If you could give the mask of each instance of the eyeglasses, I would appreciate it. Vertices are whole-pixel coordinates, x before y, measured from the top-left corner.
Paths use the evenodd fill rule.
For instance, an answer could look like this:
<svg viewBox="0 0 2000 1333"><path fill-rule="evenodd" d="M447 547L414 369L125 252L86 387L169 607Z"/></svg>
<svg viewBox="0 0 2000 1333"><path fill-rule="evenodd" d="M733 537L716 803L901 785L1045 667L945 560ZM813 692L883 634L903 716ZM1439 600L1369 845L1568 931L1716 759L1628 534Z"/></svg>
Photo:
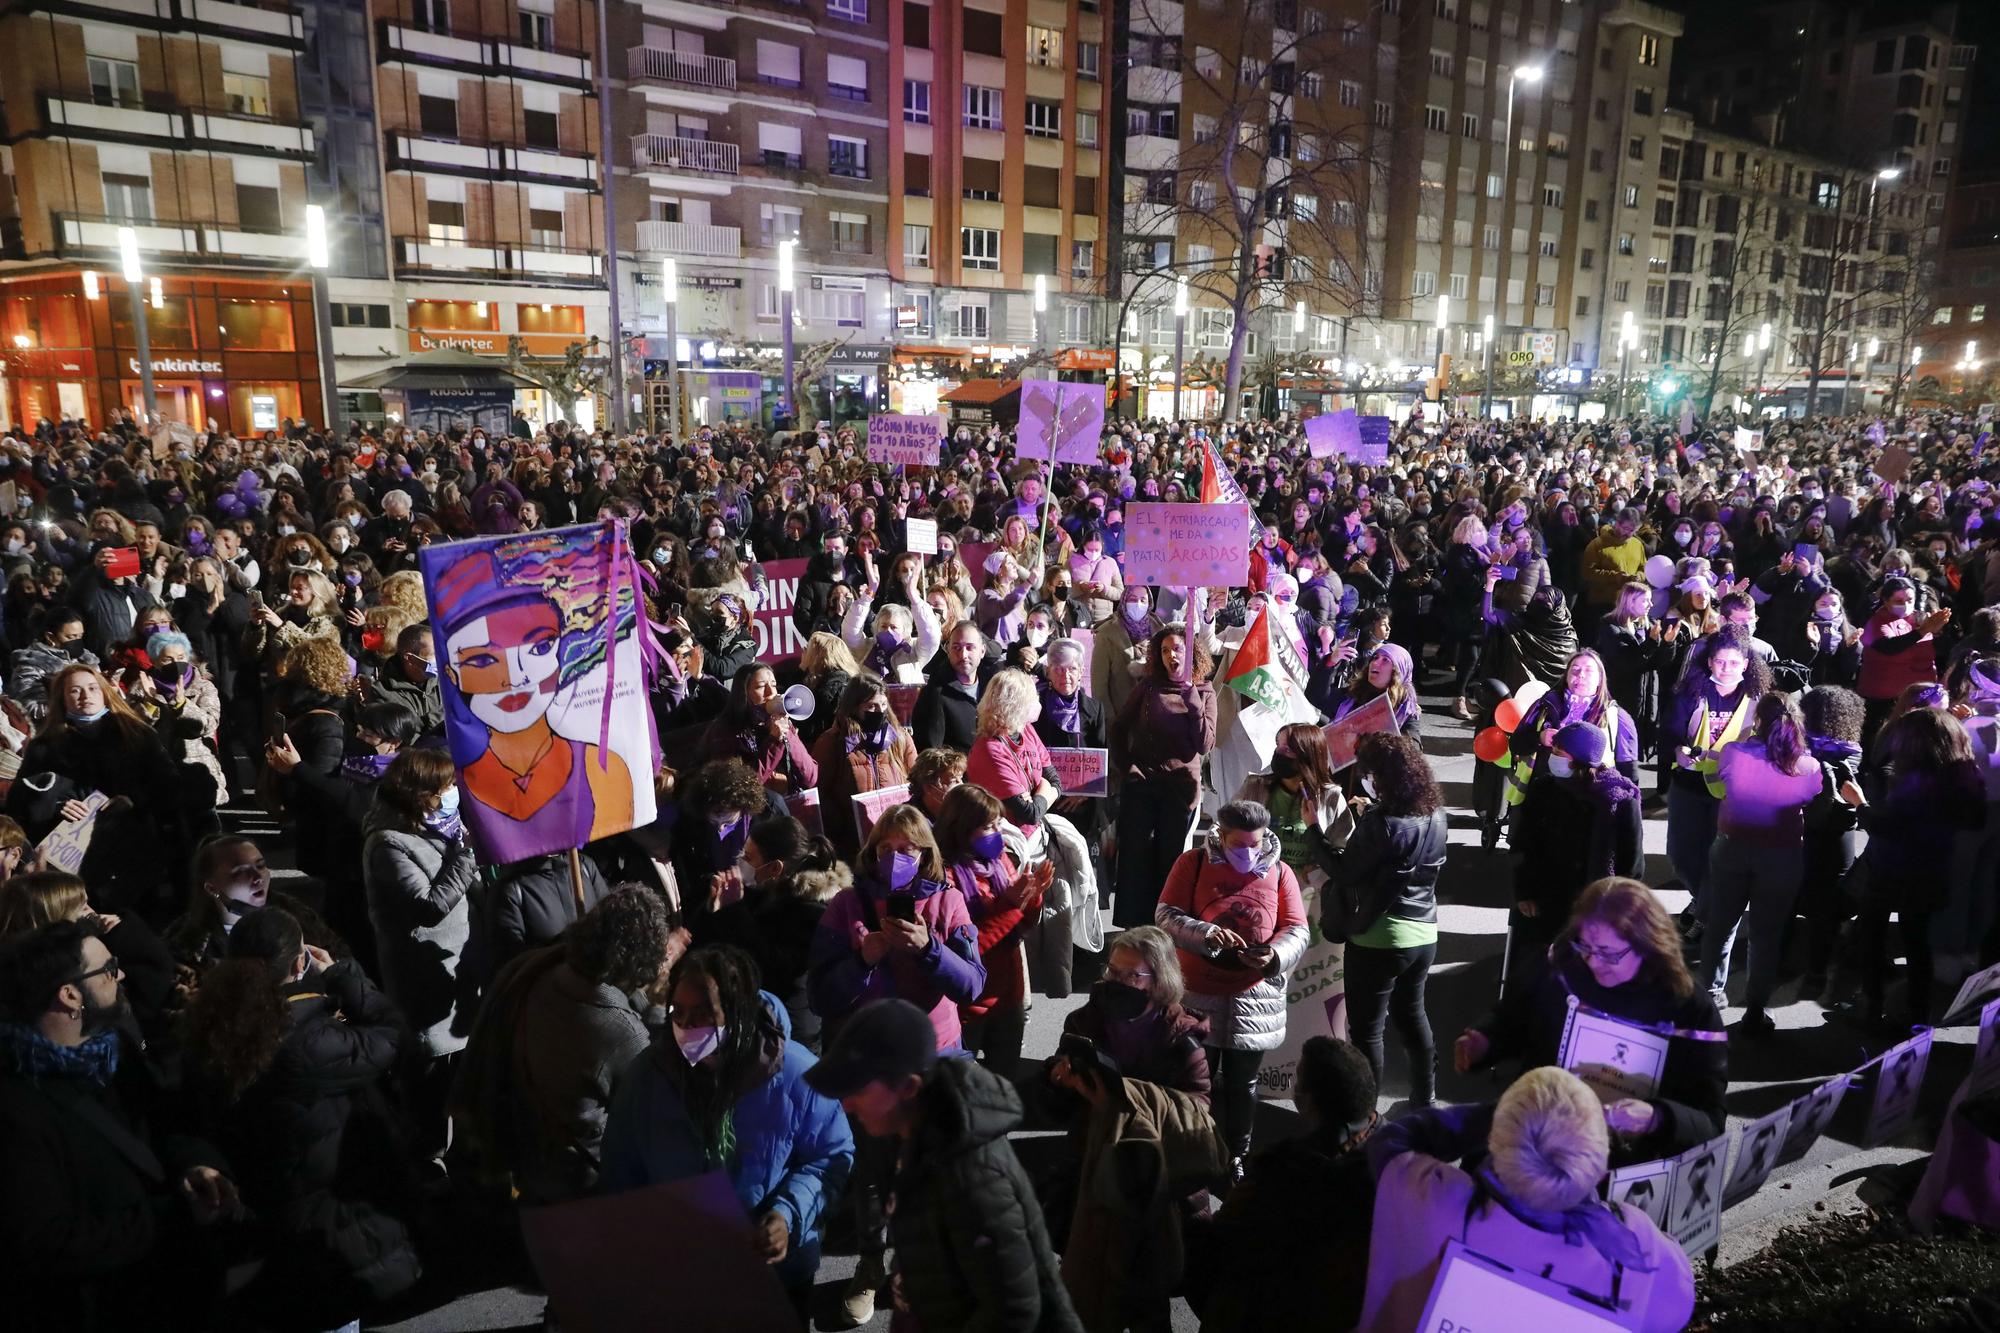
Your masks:
<svg viewBox="0 0 2000 1333"><path fill-rule="evenodd" d="M1101 974L1105 979L1128 985L1149 982L1154 974L1142 969L1129 970L1107 965Z"/></svg>
<svg viewBox="0 0 2000 1333"><path fill-rule="evenodd" d="M108 955L105 962L98 967L82 973L71 979L70 984L82 983L100 975L111 976L119 975L121 970L118 958L114 955Z"/></svg>
<svg viewBox="0 0 2000 1333"><path fill-rule="evenodd" d="M1571 942L1571 947L1579 957L1587 961L1595 959L1608 965L1614 965L1620 963L1634 951L1630 946L1614 950L1590 946L1579 939Z"/></svg>

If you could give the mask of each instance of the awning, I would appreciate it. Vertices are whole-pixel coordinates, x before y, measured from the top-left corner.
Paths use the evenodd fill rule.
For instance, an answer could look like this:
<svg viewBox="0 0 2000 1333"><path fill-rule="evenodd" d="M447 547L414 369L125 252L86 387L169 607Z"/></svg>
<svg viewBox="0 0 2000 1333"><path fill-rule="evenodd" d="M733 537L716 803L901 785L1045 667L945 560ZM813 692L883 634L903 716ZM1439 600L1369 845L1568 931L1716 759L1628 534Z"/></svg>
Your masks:
<svg viewBox="0 0 2000 1333"><path fill-rule="evenodd" d="M992 405L1019 392L1022 383L1017 380L976 379L968 381L942 395L941 401L965 406Z"/></svg>
<svg viewBox="0 0 2000 1333"><path fill-rule="evenodd" d="M405 356L398 364L345 381L340 387L366 389L464 389L533 388L536 382L517 374L493 358L450 349Z"/></svg>
<svg viewBox="0 0 2000 1333"><path fill-rule="evenodd" d="M1075 348L1065 350L1058 355L1057 364L1060 369L1074 371L1102 371L1111 369L1113 365L1113 355L1111 349L1091 349Z"/></svg>

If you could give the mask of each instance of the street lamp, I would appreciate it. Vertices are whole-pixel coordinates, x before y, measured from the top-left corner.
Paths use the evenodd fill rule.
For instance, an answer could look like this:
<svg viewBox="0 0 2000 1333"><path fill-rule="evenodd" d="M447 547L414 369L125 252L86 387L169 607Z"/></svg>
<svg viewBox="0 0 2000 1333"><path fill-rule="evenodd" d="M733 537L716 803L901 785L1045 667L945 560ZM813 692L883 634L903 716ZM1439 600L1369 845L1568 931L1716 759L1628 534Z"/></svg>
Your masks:
<svg viewBox="0 0 2000 1333"><path fill-rule="evenodd" d="M1635 319L1629 308L1622 315L1619 340L1621 364L1617 414L1621 419L1625 414L1626 395L1629 382L1629 366L1631 350L1636 340Z"/></svg>
<svg viewBox="0 0 2000 1333"><path fill-rule="evenodd" d="M329 437L337 442L340 435L340 413L336 358L333 344L330 301L327 277L330 261L330 248L324 209L321 205L309 204L305 210L305 241L307 265L311 273L325 426Z"/></svg>
<svg viewBox="0 0 2000 1333"><path fill-rule="evenodd" d="M793 316L794 282L794 255L795 239L787 239L780 242L778 249L778 286L779 290L783 381L781 386L779 403L781 417L794 418L796 414L792 400L794 367Z"/></svg>
<svg viewBox="0 0 2000 1333"><path fill-rule="evenodd" d="M1033 304L1036 345L1038 351L1045 352L1048 344L1047 316L1048 304L1047 276L1039 273L1034 276L1033 285Z"/></svg>
<svg viewBox="0 0 2000 1333"><path fill-rule="evenodd" d="M682 433L678 360L677 311L678 277L676 259L670 255L661 259L661 278L665 307L669 400L669 430L672 438L678 439Z"/></svg>
<svg viewBox="0 0 2000 1333"><path fill-rule="evenodd" d="M1510 217L1515 195L1511 180L1511 159L1514 148L1514 107L1516 88L1518 83L1539 84L1546 74L1546 65L1516 66L1510 73L1507 86L1505 125L1505 139L1502 146L1500 177L1503 192L1500 202L1500 225L1503 230L1510 226ZM1511 264L1511 250L1501 250L1502 269L1496 286L1504 291Z"/></svg>
<svg viewBox="0 0 2000 1333"><path fill-rule="evenodd" d="M1759 352L1757 383L1753 386L1752 403L1754 411L1762 395L1762 387L1766 374L1772 338L1772 325L1768 322L1763 322L1757 335L1757 345Z"/></svg>
<svg viewBox="0 0 2000 1333"><path fill-rule="evenodd" d="M146 313L141 294L141 285L145 277L135 229L129 226L120 226L117 232L121 257L122 273L129 292L136 348L140 371L144 406L147 418L146 429L150 432L152 420L157 414L157 404L150 357L150 337Z"/></svg>
<svg viewBox="0 0 2000 1333"><path fill-rule="evenodd" d="M1187 278L1179 275L1176 279L1174 305L1175 327L1173 420L1177 422L1181 419L1183 385L1185 324L1189 308Z"/></svg>
<svg viewBox="0 0 2000 1333"><path fill-rule="evenodd" d="M1436 316L1437 348L1435 371L1438 387L1438 400L1441 405L1445 402L1444 368L1443 361L1445 353L1445 338L1449 314L1449 296L1445 293L1439 293Z"/></svg>
<svg viewBox="0 0 2000 1333"><path fill-rule="evenodd" d="M1862 385L1863 394L1861 408L1864 413L1867 409L1866 398L1866 382L1872 375L1873 364L1881 349L1881 342L1879 338L1870 338L1865 348L1865 359L1863 364Z"/></svg>
<svg viewBox="0 0 2000 1333"><path fill-rule="evenodd" d="M1481 414L1483 419L1491 419L1491 409L1493 401L1493 344L1495 332L1494 316L1489 312L1483 319L1482 330L1482 347L1484 359L1485 387L1483 397Z"/></svg>

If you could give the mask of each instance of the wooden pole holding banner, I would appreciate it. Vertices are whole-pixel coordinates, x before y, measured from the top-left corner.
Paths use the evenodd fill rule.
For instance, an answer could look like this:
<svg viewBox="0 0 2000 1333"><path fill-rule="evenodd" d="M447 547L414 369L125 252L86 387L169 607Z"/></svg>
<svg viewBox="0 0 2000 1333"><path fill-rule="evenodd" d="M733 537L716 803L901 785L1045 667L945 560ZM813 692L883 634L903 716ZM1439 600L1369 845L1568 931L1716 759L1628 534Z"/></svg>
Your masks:
<svg viewBox="0 0 2000 1333"><path fill-rule="evenodd" d="M1053 477L1062 405L1062 381L1058 378L1055 382L1055 399L1048 443L1048 458L1044 476L1044 498L1042 503L1041 526L1039 541L1043 566L1038 574L1041 581L1046 582L1049 559L1048 538L1049 516L1053 506Z"/></svg>
<svg viewBox="0 0 2000 1333"><path fill-rule="evenodd" d="M585 888L579 850L571 847L568 853L568 859L577 916L580 920L587 910Z"/></svg>

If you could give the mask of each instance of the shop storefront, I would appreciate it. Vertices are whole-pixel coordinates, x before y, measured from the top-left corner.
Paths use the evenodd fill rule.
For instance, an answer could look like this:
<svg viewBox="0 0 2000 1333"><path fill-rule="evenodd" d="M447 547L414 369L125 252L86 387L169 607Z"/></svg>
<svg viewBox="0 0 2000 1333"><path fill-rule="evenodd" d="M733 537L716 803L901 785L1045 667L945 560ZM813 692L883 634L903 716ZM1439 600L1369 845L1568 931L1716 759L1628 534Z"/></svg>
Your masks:
<svg viewBox="0 0 2000 1333"><path fill-rule="evenodd" d="M310 285L166 277L161 280L160 301L143 305L157 408L163 418L202 428L209 424L240 434L280 429L287 418L323 423ZM122 408L143 412L144 396L130 301L120 278L97 273L88 284L79 272L0 283L0 422L31 427L40 419L78 418L100 427Z"/></svg>
<svg viewBox="0 0 2000 1333"><path fill-rule="evenodd" d="M405 312L411 353L454 351L494 358L497 363L517 354L521 367L532 376L538 367L555 370L574 347L585 347L598 354L602 349L587 331L587 311L583 305L557 302L505 302L489 300L415 299L407 301ZM569 417L573 409L543 389L528 386L517 391L513 405L534 428ZM594 425L597 404L587 394L574 405L575 424L588 429Z"/></svg>

